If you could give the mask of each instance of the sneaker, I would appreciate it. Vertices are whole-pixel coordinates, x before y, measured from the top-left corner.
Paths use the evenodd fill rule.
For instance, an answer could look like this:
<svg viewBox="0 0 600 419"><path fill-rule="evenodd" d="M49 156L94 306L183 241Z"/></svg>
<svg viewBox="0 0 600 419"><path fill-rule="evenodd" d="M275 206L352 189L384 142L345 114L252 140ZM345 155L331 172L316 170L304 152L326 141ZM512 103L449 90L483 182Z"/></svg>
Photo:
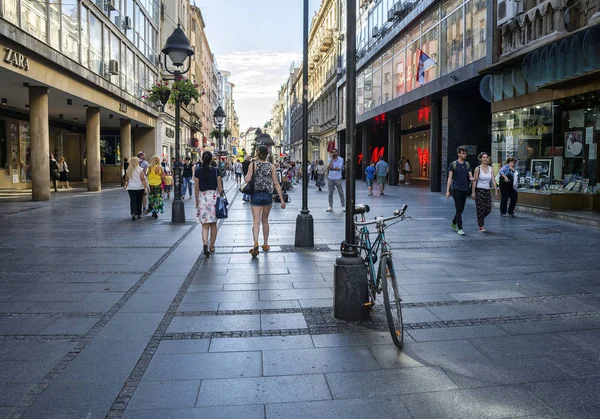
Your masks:
<svg viewBox="0 0 600 419"><path fill-rule="evenodd" d="M461 229L458 229L457 234L463 236L467 234Z"/></svg>
<svg viewBox="0 0 600 419"><path fill-rule="evenodd" d="M507 217L507 214L501 214L502 217Z"/></svg>
<svg viewBox="0 0 600 419"><path fill-rule="evenodd" d="M342 211L345 212L346 212L346 208L344 207L342 207Z"/></svg>
<svg viewBox="0 0 600 419"><path fill-rule="evenodd" d="M330 206L329 206L326 211L327 212L332 212L333 210L334 209Z"/></svg>
<svg viewBox="0 0 600 419"><path fill-rule="evenodd" d="M456 232L458 229L458 228L456 224L452 222L451 223L451 228L455 230Z"/></svg>
<svg viewBox="0 0 600 419"><path fill-rule="evenodd" d="M512 214L508 214L509 217L515 218L516 216L514 213Z"/></svg>
<svg viewBox="0 0 600 419"><path fill-rule="evenodd" d="M479 232L483 232L481 233L488 231L483 227L479 227L478 230Z"/></svg>

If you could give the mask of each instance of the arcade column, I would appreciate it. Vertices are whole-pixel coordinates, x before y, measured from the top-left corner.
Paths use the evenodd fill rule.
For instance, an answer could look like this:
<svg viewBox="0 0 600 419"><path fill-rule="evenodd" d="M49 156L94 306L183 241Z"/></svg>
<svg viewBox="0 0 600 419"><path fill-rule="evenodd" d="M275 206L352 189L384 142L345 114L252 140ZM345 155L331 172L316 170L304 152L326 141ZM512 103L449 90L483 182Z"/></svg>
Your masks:
<svg viewBox="0 0 600 419"><path fill-rule="evenodd" d="M86 140L87 148L87 159L86 157L87 167L88 191L101 191L101 178L100 133L100 109L97 107L88 107L86 113L86 124L87 136Z"/></svg>
<svg viewBox="0 0 600 419"><path fill-rule="evenodd" d="M51 195L50 184L49 139L48 102L48 88L41 86L29 86L29 93L30 119L31 154L32 198L33 201L45 201L50 200Z"/></svg>

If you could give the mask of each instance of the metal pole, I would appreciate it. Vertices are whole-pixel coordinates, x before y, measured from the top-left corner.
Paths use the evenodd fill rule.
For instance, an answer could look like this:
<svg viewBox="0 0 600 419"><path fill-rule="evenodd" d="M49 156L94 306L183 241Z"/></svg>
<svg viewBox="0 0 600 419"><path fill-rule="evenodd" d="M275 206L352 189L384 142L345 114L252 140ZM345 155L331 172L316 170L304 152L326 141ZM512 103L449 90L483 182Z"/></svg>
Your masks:
<svg viewBox="0 0 600 419"><path fill-rule="evenodd" d="M313 219L308 209L308 185L309 181L308 172L308 98L308 71L309 17L309 0L304 0L303 25L303 68L302 81L303 85L302 118L302 131L303 135L302 150L302 172L303 176L302 183L302 208L296 219L295 244L296 247L314 247L314 234Z"/></svg>
<svg viewBox="0 0 600 419"><path fill-rule="evenodd" d="M345 227L345 241L350 244L355 244L355 239L353 214L353 210L355 206L355 187L356 155L356 64L356 0L347 0L346 21L346 101L345 105L346 111L346 157L347 161L346 174L346 200ZM353 254L356 251L352 249Z"/></svg>
<svg viewBox="0 0 600 419"><path fill-rule="evenodd" d="M184 203L181 197L181 181L182 169L180 161L180 103L177 99L175 102L175 157L176 159L174 171L174 199L172 203L172 223L185 223L185 212ZM177 70L174 75L176 80L180 75L180 74Z"/></svg>

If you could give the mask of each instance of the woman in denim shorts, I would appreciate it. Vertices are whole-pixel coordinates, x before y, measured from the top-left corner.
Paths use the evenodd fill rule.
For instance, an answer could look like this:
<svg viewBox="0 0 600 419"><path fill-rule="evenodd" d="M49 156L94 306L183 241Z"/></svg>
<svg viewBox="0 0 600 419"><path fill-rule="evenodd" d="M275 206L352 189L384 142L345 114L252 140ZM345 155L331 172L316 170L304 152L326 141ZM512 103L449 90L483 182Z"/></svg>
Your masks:
<svg viewBox="0 0 600 419"><path fill-rule="evenodd" d="M254 177L254 191L251 196L250 200L253 219L253 225L252 229L254 244L250 252L253 257L257 257L259 253L259 247L258 240L260 225L262 222L264 243L262 246L264 252L270 250L268 243L269 227L268 218L273 202L273 190L277 190L280 200L282 210L286 207L283 197L282 190L277 179L275 166L267 161L268 149L266 146L262 145L257 148L257 160L249 165L245 181L250 182Z"/></svg>

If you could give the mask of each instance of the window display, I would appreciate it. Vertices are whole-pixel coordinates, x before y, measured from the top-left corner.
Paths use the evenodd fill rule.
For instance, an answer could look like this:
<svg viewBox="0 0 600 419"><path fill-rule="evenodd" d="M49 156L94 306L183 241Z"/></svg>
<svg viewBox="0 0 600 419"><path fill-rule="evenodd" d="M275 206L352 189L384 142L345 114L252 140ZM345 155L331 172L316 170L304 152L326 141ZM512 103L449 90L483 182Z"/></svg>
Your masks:
<svg viewBox="0 0 600 419"><path fill-rule="evenodd" d="M492 153L494 170L498 171L508 156L518 158L516 167L519 174L518 187L524 191L546 193L587 193L600 192L596 185L598 170L596 163L596 144L600 125L598 124L600 107L595 94L584 96L537 104L523 108L494 113L492 119Z"/></svg>

